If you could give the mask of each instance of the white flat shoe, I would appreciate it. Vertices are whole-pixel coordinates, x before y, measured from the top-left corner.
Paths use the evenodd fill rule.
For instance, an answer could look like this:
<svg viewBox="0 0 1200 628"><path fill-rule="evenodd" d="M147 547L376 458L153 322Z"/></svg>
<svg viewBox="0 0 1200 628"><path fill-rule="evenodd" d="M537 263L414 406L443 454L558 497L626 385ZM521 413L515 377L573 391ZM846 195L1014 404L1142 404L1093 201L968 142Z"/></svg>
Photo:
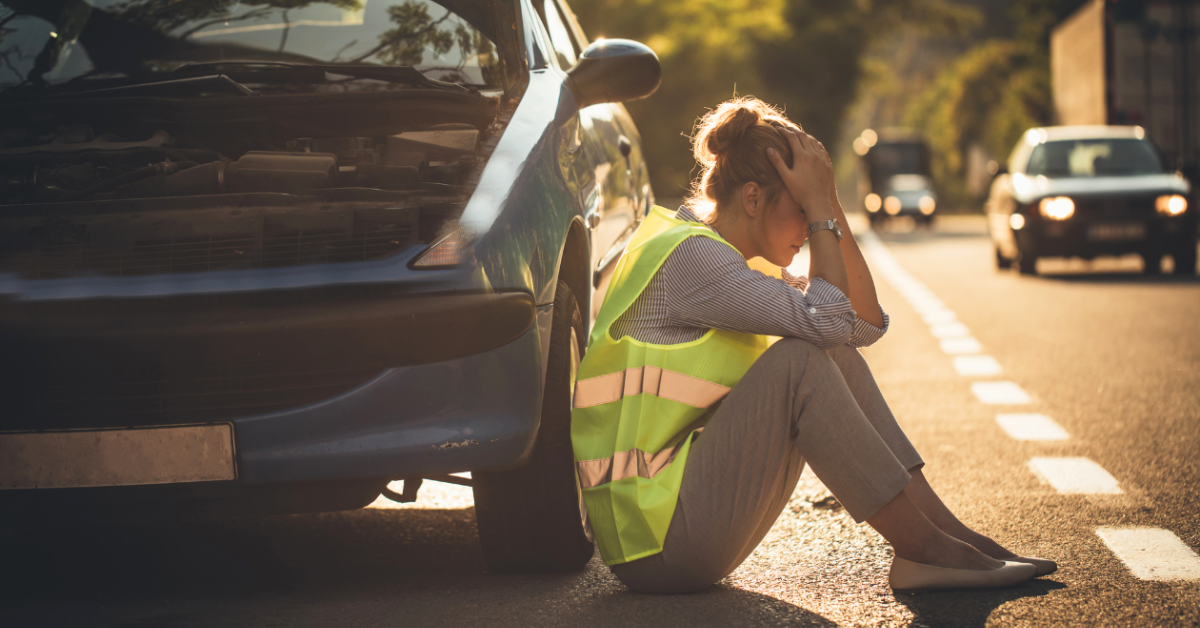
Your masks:
<svg viewBox="0 0 1200 628"><path fill-rule="evenodd" d="M1047 559L1032 557L1013 556L1002 560L1009 562L1019 562L1034 565L1037 569L1036 576L1042 576L1047 575L1055 572L1058 567L1056 562Z"/></svg>
<svg viewBox="0 0 1200 628"><path fill-rule="evenodd" d="M896 557L893 561L889 575L889 583L892 589L898 592L909 592L948 589L995 588L1010 586L1037 576L1037 567L1029 563L1008 561L1001 567L985 570L953 569L917 563Z"/></svg>

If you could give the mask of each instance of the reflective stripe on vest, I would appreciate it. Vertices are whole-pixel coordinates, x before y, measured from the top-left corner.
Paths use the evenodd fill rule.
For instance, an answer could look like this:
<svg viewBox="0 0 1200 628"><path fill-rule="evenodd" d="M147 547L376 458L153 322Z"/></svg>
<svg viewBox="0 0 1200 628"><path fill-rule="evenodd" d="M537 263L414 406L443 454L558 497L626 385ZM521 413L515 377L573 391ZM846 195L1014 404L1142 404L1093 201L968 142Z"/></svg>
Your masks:
<svg viewBox="0 0 1200 628"><path fill-rule="evenodd" d="M683 446L683 442L673 447L651 455L639 449L617 452L609 458L579 461L577 465L581 488L591 488L630 477L639 477L651 479L673 462L676 456ZM693 433L700 434L704 428L699 426Z"/></svg>
<svg viewBox="0 0 1200 628"><path fill-rule="evenodd" d="M622 371L580 380L576 384L573 407L586 408L618 401L624 397L642 394L648 394L700 408L708 408L724 398L731 388L692 376L652 366L626 368Z"/></svg>

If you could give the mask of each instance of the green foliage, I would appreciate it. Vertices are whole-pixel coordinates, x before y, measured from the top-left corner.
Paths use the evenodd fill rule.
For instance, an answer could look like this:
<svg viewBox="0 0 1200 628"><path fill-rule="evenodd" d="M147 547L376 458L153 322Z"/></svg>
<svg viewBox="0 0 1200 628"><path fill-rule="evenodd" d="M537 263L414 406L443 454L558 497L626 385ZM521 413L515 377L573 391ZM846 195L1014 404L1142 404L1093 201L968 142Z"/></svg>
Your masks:
<svg viewBox="0 0 1200 628"><path fill-rule="evenodd" d="M974 23L976 13L941 0L572 0L572 4L589 36L626 37L647 43L659 56L664 70L663 83L655 97L628 105L639 124L656 193L664 197L684 194L695 166L687 137L699 116L736 93L756 96L783 107L791 118L831 147L849 105L855 100L864 72L861 64L867 52L877 41L904 24L919 23L930 30L961 32Z"/></svg>
<svg viewBox="0 0 1200 628"><path fill-rule="evenodd" d="M1043 50L1033 44L1003 40L991 40L970 50L944 71L933 85L907 109L905 125L923 130L933 154L932 166L935 179L948 200L963 202L968 200L965 188L965 154L970 144L979 143L992 155L1006 156L1026 128L1048 123L1052 115L1049 84L1048 58Z"/></svg>
<svg viewBox="0 0 1200 628"><path fill-rule="evenodd" d="M1014 26L1009 38L987 40L970 49L942 72L920 97L909 104L905 114L905 124L923 131L933 153L933 173L944 200L953 203L974 204L966 188L966 153L970 145L979 144L998 161L1005 159L1027 128L1055 123L1049 72L1049 36L1053 28L1089 0L1016 0L1010 8Z"/></svg>

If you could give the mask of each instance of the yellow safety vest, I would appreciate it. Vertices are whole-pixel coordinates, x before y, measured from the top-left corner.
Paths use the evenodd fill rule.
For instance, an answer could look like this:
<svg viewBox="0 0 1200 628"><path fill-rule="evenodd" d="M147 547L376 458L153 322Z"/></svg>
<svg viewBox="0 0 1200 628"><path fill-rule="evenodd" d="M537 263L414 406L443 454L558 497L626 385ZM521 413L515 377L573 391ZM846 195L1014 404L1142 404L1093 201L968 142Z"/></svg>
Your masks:
<svg viewBox="0 0 1200 628"><path fill-rule="evenodd" d="M707 237L732 246L706 226L677 219L668 209L655 206L634 235L616 269L589 341L589 349L579 368L573 399L572 440L578 477L591 525L606 565L625 563L661 552L675 507L692 438L708 421L716 407L769 345L766 336L712 329L695 341L673 345L646 344L627 336L615 341L609 334L612 323L632 305L674 249L688 237Z"/></svg>

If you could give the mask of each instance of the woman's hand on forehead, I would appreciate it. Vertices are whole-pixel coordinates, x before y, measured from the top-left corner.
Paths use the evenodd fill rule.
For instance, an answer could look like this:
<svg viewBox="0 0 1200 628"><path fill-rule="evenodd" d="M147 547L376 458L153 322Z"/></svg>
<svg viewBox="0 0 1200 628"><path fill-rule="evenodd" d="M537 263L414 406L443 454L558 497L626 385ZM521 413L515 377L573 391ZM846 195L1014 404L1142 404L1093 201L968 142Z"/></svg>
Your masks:
<svg viewBox="0 0 1200 628"><path fill-rule="evenodd" d="M788 167L782 156L772 148L767 149L768 157L777 170L787 190L795 202L801 206L811 222L834 219L834 211L830 200L834 186L833 168L828 154L821 142L801 130L787 128L778 130L790 144L793 158L792 166Z"/></svg>

